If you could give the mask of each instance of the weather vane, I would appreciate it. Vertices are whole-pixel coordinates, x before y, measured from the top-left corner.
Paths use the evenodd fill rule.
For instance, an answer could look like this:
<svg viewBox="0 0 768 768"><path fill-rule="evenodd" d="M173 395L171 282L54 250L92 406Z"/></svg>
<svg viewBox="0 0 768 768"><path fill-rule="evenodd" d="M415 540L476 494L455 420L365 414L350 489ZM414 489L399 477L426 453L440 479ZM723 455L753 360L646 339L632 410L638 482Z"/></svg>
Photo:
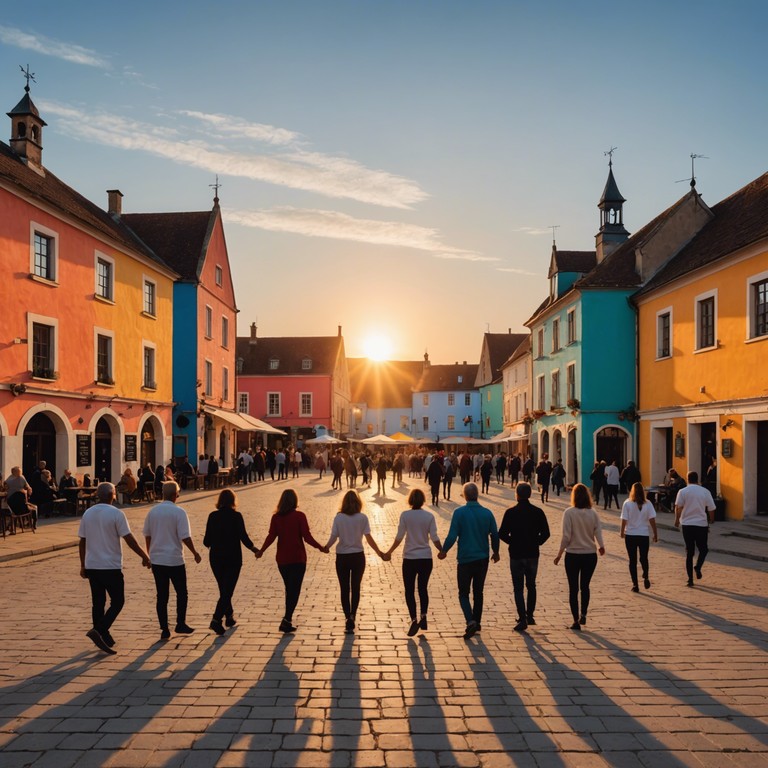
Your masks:
<svg viewBox="0 0 768 768"><path fill-rule="evenodd" d="M219 183L218 176L217 173L215 178L216 180L214 184L207 185L214 189L215 196L214 197L214 202L217 203L219 202L218 191L223 185Z"/></svg>
<svg viewBox="0 0 768 768"><path fill-rule="evenodd" d="M612 167L612 156L614 152L619 148L615 146L612 146L608 151L604 151L604 156L608 156L609 158L609 168Z"/></svg>
<svg viewBox="0 0 768 768"><path fill-rule="evenodd" d="M685 181L689 181L690 187L694 189L696 185L695 168L695 159L710 159L702 154L690 153L691 163L691 174L690 179L684 179L678 180L674 183L680 183Z"/></svg>
<svg viewBox="0 0 768 768"><path fill-rule="evenodd" d="M561 226L559 225L550 225L546 228L548 228L552 230L553 238L553 245L554 247L556 243L555 236L555 230Z"/></svg>
<svg viewBox="0 0 768 768"><path fill-rule="evenodd" d="M35 74L29 71L29 65L27 64L26 68L20 65L20 69L26 79L25 91L29 92L30 90L29 82L31 81L36 83Z"/></svg>

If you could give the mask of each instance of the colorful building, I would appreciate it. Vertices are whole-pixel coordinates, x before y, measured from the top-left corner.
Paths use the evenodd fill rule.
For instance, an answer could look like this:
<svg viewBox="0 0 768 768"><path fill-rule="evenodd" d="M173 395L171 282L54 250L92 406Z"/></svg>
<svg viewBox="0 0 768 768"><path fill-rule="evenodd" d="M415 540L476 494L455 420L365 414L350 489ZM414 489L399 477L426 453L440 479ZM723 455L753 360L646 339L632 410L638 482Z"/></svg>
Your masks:
<svg viewBox="0 0 768 768"><path fill-rule="evenodd" d="M503 416L504 431L507 436L509 453L527 456L530 450L530 428L532 421L529 408L531 393L531 379L532 361L530 335L525 335L522 341L501 367L502 376Z"/></svg>
<svg viewBox="0 0 768 768"><path fill-rule="evenodd" d="M117 481L125 465L137 468L140 462L165 463L171 455L173 309L173 283L177 273L121 223L117 208L121 195L116 189L109 192L109 211L101 210L51 173L42 163L44 123L27 90L23 98L10 113L12 132L10 146L0 142L0 268L5 280L0 330L0 462L4 478L17 463L28 474L39 461L45 460L58 479L64 469L96 478Z"/></svg>
<svg viewBox="0 0 768 768"><path fill-rule="evenodd" d="M707 210L697 234L679 249L633 297L638 313L639 353L639 460L644 479L653 484L661 482L670 466L682 474L694 469L706 483L708 471L711 491L724 499L726 517L740 520L745 515L768 514L768 389L765 360L768 347L768 173Z"/></svg>

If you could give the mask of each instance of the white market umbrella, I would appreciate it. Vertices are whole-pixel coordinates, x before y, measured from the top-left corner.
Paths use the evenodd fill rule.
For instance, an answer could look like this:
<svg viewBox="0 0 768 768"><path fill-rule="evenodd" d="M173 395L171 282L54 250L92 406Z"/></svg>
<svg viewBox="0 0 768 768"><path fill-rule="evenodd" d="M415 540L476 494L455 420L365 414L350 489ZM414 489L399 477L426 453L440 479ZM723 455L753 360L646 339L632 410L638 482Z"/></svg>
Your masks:
<svg viewBox="0 0 768 768"><path fill-rule="evenodd" d="M304 441L305 444L321 445L324 444L339 444L347 442L332 436L326 434L315 438L311 438Z"/></svg>
<svg viewBox="0 0 768 768"><path fill-rule="evenodd" d="M383 434L379 434L365 439L361 441L363 444L370 445L398 445L397 441Z"/></svg>

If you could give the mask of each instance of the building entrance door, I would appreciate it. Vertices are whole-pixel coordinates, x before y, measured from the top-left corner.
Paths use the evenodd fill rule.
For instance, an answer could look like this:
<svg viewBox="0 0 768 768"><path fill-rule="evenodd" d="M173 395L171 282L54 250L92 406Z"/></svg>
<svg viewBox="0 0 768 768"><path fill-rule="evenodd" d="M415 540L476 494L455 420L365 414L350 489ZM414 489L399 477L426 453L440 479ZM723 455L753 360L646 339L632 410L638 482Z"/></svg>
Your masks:
<svg viewBox="0 0 768 768"><path fill-rule="evenodd" d="M37 413L29 422L24 431L22 461L22 472L28 479L40 461L45 461L47 469L51 471L53 477L57 477L55 464L56 456L56 429L50 418L45 413Z"/></svg>
<svg viewBox="0 0 768 768"><path fill-rule="evenodd" d="M619 468L623 467L626 462L626 447L627 435L624 431L614 427L605 427L597 433L596 440L596 460L600 461L604 461L609 465L615 460Z"/></svg>
<svg viewBox="0 0 768 768"><path fill-rule="evenodd" d="M757 423L757 447L756 458L757 462L756 471L757 481L756 504L756 512L760 515L768 515L768 483L766 483L766 477L768 477L768 421L761 421Z"/></svg>
<svg viewBox="0 0 768 768"><path fill-rule="evenodd" d="M94 464L95 476L99 481L106 482L112 482L112 434L111 429L106 419L102 416L96 424L95 433L95 459Z"/></svg>

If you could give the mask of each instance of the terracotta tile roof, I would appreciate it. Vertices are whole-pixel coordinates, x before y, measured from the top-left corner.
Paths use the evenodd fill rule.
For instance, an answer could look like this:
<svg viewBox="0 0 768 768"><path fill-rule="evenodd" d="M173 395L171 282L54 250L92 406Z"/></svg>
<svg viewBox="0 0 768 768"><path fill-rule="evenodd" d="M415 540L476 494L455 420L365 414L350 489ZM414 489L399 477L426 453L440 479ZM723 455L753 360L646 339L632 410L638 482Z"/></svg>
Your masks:
<svg viewBox="0 0 768 768"><path fill-rule="evenodd" d="M596 266L596 253L594 250L590 251L565 251L554 249L554 265L559 272L587 273ZM552 270L550 266L550 273L547 277L551 277Z"/></svg>
<svg viewBox="0 0 768 768"><path fill-rule="evenodd" d="M530 334L525 334L523 339L507 360L502 364L501 368L502 370L523 357L531 351L531 338Z"/></svg>
<svg viewBox="0 0 768 768"><path fill-rule="evenodd" d="M147 245L186 280L194 281L199 278L203 266L207 243L219 208L214 208L213 211L162 213L139 213L123 214L120 219Z"/></svg>
<svg viewBox="0 0 768 768"><path fill-rule="evenodd" d="M535 321L535 320L549 305L554 303L548 295L540 304L524 324L527 326Z"/></svg>
<svg viewBox="0 0 768 768"><path fill-rule="evenodd" d="M395 361L373 362L366 358L347 358L352 402L366 403L370 408L397 408L412 407L412 392L421 377L424 367L424 361Z"/></svg>
<svg viewBox="0 0 768 768"><path fill-rule="evenodd" d="M142 241L138 240L129 228L70 187L48 170L42 175L27 167L8 146L0 141L0 182L17 194L40 201L59 213L63 219L70 219L76 221L100 235L113 240L130 252L141 255L169 271L175 271L164 260Z"/></svg>
<svg viewBox="0 0 768 768"><path fill-rule="evenodd" d="M478 364L461 364L457 363L450 365L430 365L423 372L414 390L418 392L441 391L466 391L473 390L478 368Z"/></svg>
<svg viewBox="0 0 768 768"><path fill-rule="evenodd" d="M485 333L484 340L488 346L492 374L490 383L496 382L501 379L501 370L505 362L521 343L530 334L524 333Z"/></svg>
<svg viewBox="0 0 768 768"><path fill-rule="evenodd" d="M705 266L746 246L768 238L768 172L751 182L712 207L713 217L689 243L672 259L635 295L639 296L695 270Z"/></svg>
<svg viewBox="0 0 768 768"><path fill-rule="evenodd" d="M252 345L250 337L238 337L236 345L236 357L243 359L242 375L273 376L300 375L333 375L339 353L343 354L343 336L331 336L329 337L273 337L259 338ZM303 369L303 363L305 359L311 360L311 369ZM270 366L270 360L278 360L278 367L274 370Z"/></svg>

